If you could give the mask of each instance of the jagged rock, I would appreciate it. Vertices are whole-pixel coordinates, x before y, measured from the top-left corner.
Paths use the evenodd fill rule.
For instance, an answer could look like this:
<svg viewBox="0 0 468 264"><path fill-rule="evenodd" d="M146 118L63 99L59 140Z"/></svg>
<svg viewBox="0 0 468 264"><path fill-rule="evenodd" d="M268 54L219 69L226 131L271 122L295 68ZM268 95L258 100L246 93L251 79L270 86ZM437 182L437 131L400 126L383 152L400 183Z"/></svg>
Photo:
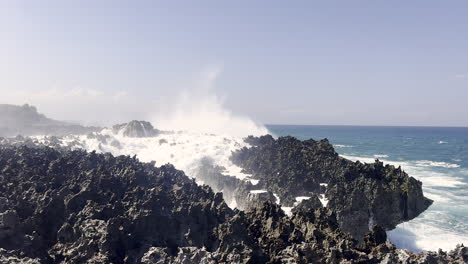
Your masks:
<svg viewBox="0 0 468 264"><path fill-rule="evenodd" d="M323 206L317 195L314 195L308 199L306 199L302 201L296 206L292 209L292 213L300 212L307 213L313 213L316 209L320 208L324 207Z"/></svg>
<svg viewBox="0 0 468 264"><path fill-rule="evenodd" d="M325 196L329 200L327 206L335 211L340 225L343 230L352 234L354 238L362 241L365 235L373 225L379 225L388 230L394 229L397 224L413 219L430 206L433 201L423 196L422 183L409 176L402 170L378 161L373 164L365 164L350 161L339 156L334 150L332 145L326 139L318 141L310 140L301 141L292 137L281 137L276 140L269 135L257 138L249 137L245 140L253 146L249 148L245 147L233 153L231 160L261 182L260 187L278 194L283 206L294 206L295 197L302 196L312 196L323 191L322 183L327 184Z"/></svg>
<svg viewBox="0 0 468 264"><path fill-rule="evenodd" d="M1 217L0 248L19 250L23 255L33 259L38 258L47 263L135 263L152 245L171 248L189 246L213 248L217 240L213 233L215 228L233 213L227 206L220 195L216 195L207 187L201 187L172 166L166 165L156 169L153 164L143 164L132 158L123 156L115 158L109 154L103 155L81 151L67 151L61 152L49 148L7 147L0 147L0 193L9 201Z"/></svg>
<svg viewBox="0 0 468 264"><path fill-rule="evenodd" d="M216 264L218 263L215 257L213 257L213 253L207 251L203 247L202 249L194 247L182 247L178 249L177 255L173 256L169 248L161 248L151 247L144 255L141 260L141 264L163 264L167 263L182 264L191 264L195 263L206 264Z"/></svg>
<svg viewBox="0 0 468 264"><path fill-rule="evenodd" d="M17 252L13 251L9 251L2 248L0 248L0 263L5 264L41 264L40 260L38 258L34 259L28 257L22 256L18 256L21 255Z"/></svg>
<svg viewBox="0 0 468 264"><path fill-rule="evenodd" d="M154 128L150 122L133 120L128 123L119 124L112 127L112 130L114 134L120 134L126 137L134 137L138 138L145 137L151 137L156 136L159 132L158 130Z"/></svg>
<svg viewBox="0 0 468 264"><path fill-rule="evenodd" d="M235 204L235 207L242 210L248 207L248 196L250 192L254 187L250 182L241 180L235 177L223 174L225 168L215 165L212 159L208 157L204 157L200 159L198 168L196 172L197 181L208 185L216 192L222 192L224 198L228 204Z"/></svg>
<svg viewBox="0 0 468 264"><path fill-rule="evenodd" d="M246 211L232 210L225 204L222 193L213 193L208 186L200 186L169 164L156 168L153 163L141 163L135 158L66 150L44 147L0 146L0 259L0 263L25 263L29 264L48 263L210 263L466 263L467 250L463 245L450 252L431 252L415 254L397 249L385 239L385 232L380 227L374 227L373 233L366 235L365 243L360 244L349 235L341 230L334 211L320 206L314 197L301 203L291 217L286 216L279 205L269 200L251 207Z"/></svg>
<svg viewBox="0 0 468 264"><path fill-rule="evenodd" d="M250 190L248 194L245 202L247 210L248 209L252 207L257 207L267 201L274 202L272 203L276 202L276 199L272 192L268 191L260 190Z"/></svg>

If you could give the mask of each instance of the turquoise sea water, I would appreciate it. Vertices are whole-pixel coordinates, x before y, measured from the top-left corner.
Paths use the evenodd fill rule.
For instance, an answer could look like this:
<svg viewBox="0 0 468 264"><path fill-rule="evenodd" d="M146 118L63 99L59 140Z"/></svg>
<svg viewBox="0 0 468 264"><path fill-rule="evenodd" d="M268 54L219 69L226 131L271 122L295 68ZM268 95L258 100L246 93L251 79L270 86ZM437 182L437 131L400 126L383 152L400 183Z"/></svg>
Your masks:
<svg viewBox="0 0 468 264"><path fill-rule="evenodd" d="M389 164L400 165L410 175L423 182L424 195L434 200L433 205L416 219L399 225L396 229L388 232L389 239L399 247L417 251L424 250L451 249L458 243L468 244L468 128L434 127L380 127L358 126L306 126L284 125L268 125L268 129L276 136L292 135L300 139L317 139L328 138L339 154L349 159L365 162L373 162L376 158Z"/></svg>

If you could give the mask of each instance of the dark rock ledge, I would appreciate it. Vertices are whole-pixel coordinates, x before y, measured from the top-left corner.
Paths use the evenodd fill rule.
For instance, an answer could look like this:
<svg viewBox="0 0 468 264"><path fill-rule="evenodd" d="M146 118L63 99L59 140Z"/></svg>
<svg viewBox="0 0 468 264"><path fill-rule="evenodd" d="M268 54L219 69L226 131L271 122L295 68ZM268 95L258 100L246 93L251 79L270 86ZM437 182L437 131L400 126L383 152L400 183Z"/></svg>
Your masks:
<svg viewBox="0 0 468 264"><path fill-rule="evenodd" d="M295 209L292 217L287 217L277 204L267 201L246 211L232 210L225 204L221 193L213 193L208 186L200 186L169 164L156 168L153 163L141 163L134 157L123 156L115 157L109 154L97 154L93 152L59 150L46 147L0 146L0 263L336 263L465 263L468 259L468 250L462 245L450 252L413 254L407 251L398 250L386 240L385 231L379 226L374 226L373 231L364 236L363 243L359 243L348 234L341 231L335 212L329 208L324 208L314 199L304 201Z"/></svg>
<svg viewBox="0 0 468 264"><path fill-rule="evenodd" d="M317 141L311 139L302 141L290 136L274 139L271 135L259 137L249 137L244 140L253 147L243 148L233 153L231 160L247 173L252 174L254 179L260 180L257 187L271 191L279 196L283 206L293 206L296 196L315 196L323 194L329 200L327 206L335 212L340 226L343 230L352 234L355 239L362 241L366 233L375 225L380 225L386 230L390 230L400 223L413 219L428 208L433 201L423 196L422 183L406 174L401 168L383 164L377 160L372 164L365 164L348 160L341 157L334 151L333 147L326 139Z"/></svg>

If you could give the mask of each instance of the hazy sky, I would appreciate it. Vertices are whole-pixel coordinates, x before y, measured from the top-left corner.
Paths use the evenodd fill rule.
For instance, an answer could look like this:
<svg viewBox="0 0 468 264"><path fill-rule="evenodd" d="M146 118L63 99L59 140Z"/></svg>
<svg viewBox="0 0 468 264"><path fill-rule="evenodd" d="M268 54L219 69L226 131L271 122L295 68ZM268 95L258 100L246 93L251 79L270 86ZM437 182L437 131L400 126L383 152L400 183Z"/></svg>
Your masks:
<svg viewBox="0 0 468 264"><path fill-rule="evenodd" d="M186 104L204 102L204 94L237 115L248 116L261 123L294 124L404 125L435 125L468 126L468 1L374 1L90 1L16 1L0 0L0 103L32 103L49 116L59 119L109 123L134 118L143 119L167 109L184 106L174 103L184 90Z"/></svg>

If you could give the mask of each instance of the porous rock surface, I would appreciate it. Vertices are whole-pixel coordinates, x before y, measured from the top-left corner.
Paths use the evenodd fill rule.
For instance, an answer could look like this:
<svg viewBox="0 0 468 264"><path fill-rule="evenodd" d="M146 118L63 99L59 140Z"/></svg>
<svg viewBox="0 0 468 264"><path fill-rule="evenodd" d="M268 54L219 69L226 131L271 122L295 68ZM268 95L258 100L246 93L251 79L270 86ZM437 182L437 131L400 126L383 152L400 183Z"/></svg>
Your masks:
<svg viewBox="0 0 468 264"><path fill-rule="evenodd" d="M386 240L386 234L382 228L375 226L373 232L366 234L361 245L348 234L341 231L334 212L329 208L320 207L316 200L303 201L291 217L287 217L276 202L266 201L246 211L232 210L224 203L222 194L212 192L208 186L200 186L169 164L156 168L153 163L141 163L134 157L123 156L115 157L109 154L97 154L93 152L59 150L46 147L8 146L0 145L0 263L218 263L466 263L468 256L467 250L463 245L450 252L430 252L417 255L407 251L398 250Z"/></svg>
<svg viewBox="0 0 468 264"><path fill-rule="evenodd" d="M360 162L353 162L339 156L334 150L333 146L325 139L317 141L311 139L302 141L290 136L274 139L271 135L259 137L249 137L244 140L253 147L245 147L233 153L231 160L254 178L259 180L258 187L271 191L279 196L283 206L293 206L295 197L316 195L322 192L320 184L327 184L325 195L328 200L327 206L336 212L338 221L343 230L352 234L354 238L362 241L366 232L373 226L378 224L388 231L395 228L397 224L413 219L425 210L432 204L432 200L423 196L422 183L407 174L399 168L387 165L377 160L372 164L364 164Z"/></svg>

